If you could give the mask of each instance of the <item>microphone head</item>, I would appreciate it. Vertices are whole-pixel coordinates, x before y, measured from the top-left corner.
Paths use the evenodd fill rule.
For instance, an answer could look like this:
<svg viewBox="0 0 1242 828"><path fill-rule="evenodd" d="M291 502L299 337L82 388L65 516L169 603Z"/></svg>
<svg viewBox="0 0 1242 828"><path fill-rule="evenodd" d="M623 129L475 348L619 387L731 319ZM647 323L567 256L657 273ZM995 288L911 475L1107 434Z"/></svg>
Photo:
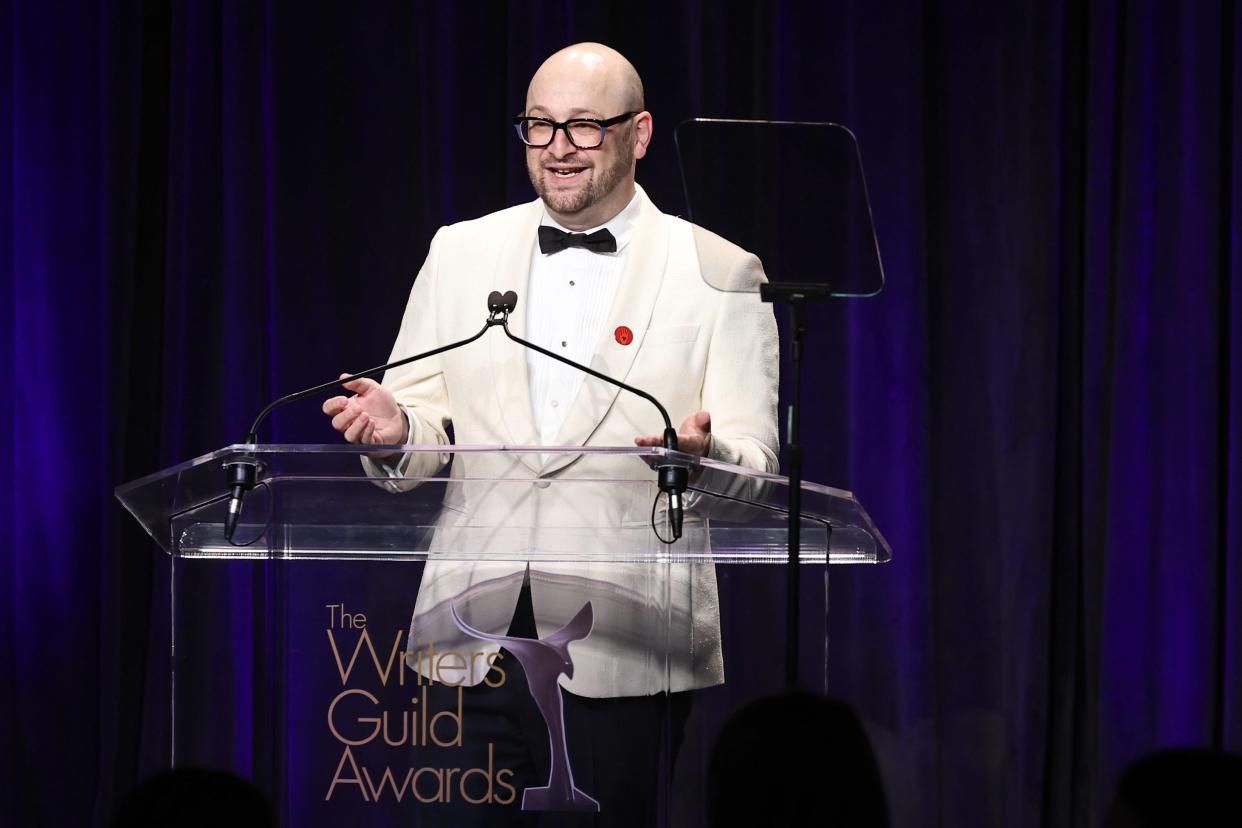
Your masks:
<svg viewBox="0 0 1242 828"><path fill-rule="evenodd" d="M504 309L503 304L503 297L499 291L490 291L487 301L489 313L497 313Z"/></svg>
<svg viewBox="0 0 1242 828"><path fill-rule="evenodd" d="M518 297L515 291L509 290L502 295L501 300L505 306L507 311L511 313L515 310L518 301Z"/></svg>

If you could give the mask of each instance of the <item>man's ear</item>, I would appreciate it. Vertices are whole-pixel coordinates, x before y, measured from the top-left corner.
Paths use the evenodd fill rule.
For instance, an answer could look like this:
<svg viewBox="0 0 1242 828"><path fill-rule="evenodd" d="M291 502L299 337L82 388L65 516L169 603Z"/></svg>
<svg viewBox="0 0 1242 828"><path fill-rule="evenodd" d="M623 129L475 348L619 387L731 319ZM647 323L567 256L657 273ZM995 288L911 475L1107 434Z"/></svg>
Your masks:
<svg viewBox="0 0 1242 828"><path fill-rule="evenodd" d="M651 114L646 111L641 111L635 118L634 145L634 159L639 159L645 156L653 134L653 120Z"/></svg>

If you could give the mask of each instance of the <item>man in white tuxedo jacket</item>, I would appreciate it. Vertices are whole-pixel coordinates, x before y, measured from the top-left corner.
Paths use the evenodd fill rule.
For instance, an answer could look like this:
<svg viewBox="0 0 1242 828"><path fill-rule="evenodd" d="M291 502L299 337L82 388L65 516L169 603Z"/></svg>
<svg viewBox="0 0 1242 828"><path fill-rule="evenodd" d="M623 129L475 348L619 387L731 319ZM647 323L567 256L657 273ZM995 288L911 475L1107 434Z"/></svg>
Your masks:
<svg viewBox="0 0 1242 828"><path fill-rule="evenodd" d="M582 43L551 56L531 80L525 112L517 124L538 200L440 229L414 284L392 355L394 360L470 336L480 330L490 291L516 291L520 302L509 323L514 333L654 395L678 423L680 450L760 470L776 471L778 335L770 307L753 292L764 278L759 259L715 235L659 211L634 181L636 161L645 155L652 136L652 116L643 109L641 83L629 62L606 46ZM574 564L436 561L434 555L423 572L409 642L412 666L427 675L430 667L417 659L416 642L465 653L494 653L499 645L463 640L448 611L454 600L469 624L490 633L504 633L526 583L539 636L557 630L589 599L596 614L592 634L571 646L575 675L561 682L570 692L587 697L639 696L708 686L724 680L714 571L710 565ZM651 403L525 349L494 331L475 344L389 372L380 384L364 379L346 385L356 396L332 398L323 408L348 441L365 444L447 445L450 422L458 445L656 446L664 423ZM648 526L652 506L647 487L633 485L634 498L615 487L499 487L476 481L494 479L624 478L652 482L652 470L632 456L495 454L458 456L436 546L510 543L520 532L485 537L452 530L461 521L547 528L543 542L556 544L554 526ZM400 467L376 460L371 472L398 480L436 472L444 456L403 454ZM485 669L470 673L467 684L481 682ZM668 671L658 659L668 649Z"/></svg>

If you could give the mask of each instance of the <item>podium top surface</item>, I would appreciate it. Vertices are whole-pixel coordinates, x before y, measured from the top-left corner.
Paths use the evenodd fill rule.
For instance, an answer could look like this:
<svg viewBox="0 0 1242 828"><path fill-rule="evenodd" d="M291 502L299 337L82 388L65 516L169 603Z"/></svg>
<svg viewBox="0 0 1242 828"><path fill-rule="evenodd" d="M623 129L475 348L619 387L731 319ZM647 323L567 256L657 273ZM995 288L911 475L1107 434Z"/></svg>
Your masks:
<svg viewBox="0 0 1242 828"><path fill-rule="evenodd" d="M115 496L169 555L192 558L440 558L525 560L667 562L674 559L766 563L786 561L788 478L659 448L519 446L427 446L359 447L346 444L231 445L116 487ZM889 546L853 493L812 482L802 483L802 560L808 563L879 563L891 559ZM651 465L670 460L690 468L685 537L670 546L660 542L652 528L662 526L665 508ZM224 541L222 527L229 494L223 465L238 458L250 458L259 464L258 486L246 496L241 522L232 543ZM370 459L378 449L387 456L382 463Z"/></svg>

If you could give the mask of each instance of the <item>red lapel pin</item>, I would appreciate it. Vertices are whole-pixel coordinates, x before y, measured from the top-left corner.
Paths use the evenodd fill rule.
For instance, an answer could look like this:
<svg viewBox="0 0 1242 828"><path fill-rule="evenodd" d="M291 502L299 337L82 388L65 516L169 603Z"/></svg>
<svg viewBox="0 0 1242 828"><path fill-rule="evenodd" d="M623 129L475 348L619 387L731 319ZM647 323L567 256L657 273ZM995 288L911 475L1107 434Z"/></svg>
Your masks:
<svg viewBox="0 0 1242 828"><path fill-rule="evenodd" d="M616 341L623 346L628 346L633 340L633 332L626 326L622 325L622 326L617 327L614 333Z"/></svg>

